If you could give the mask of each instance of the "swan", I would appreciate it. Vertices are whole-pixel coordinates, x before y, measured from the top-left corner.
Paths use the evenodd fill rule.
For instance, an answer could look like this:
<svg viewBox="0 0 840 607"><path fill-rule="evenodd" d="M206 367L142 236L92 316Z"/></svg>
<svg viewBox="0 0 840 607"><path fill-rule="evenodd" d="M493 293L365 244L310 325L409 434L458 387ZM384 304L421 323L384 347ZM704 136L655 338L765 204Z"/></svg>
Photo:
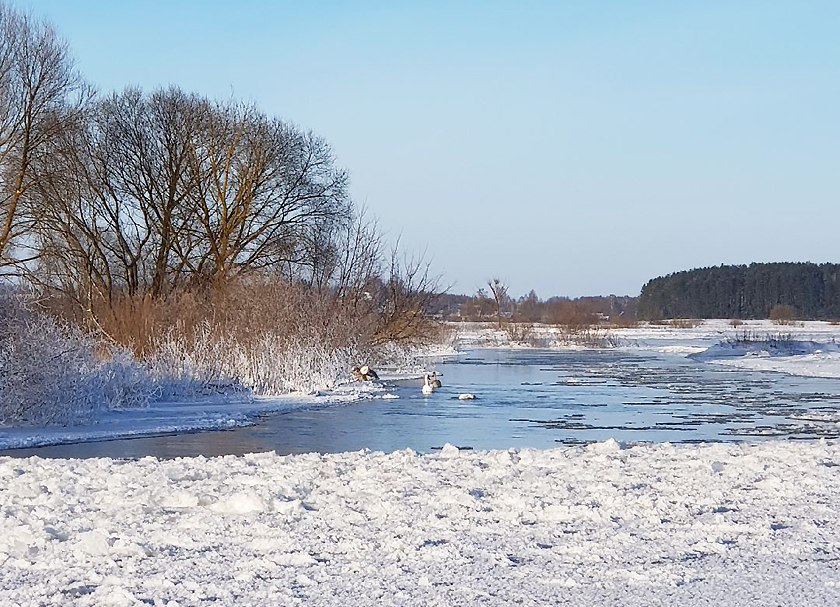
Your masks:
<svg viewBox="0 0 840 607"><path fill-rule="evenodd" d="M432 379L431 384L433 388L440 388L442 385L440 381L441 380L438 380L436 376L436 372L434 372L432 376Z"/></svg>
<svg viewBox="0 0 840 607"><path fill-rule="evenodd" d="M477 397L474 394L466 393L462 394L461 393L458 397L459 400L473 400Z"/></svg>
<svg viewBox="0 0 840 607"><path fill-rule="evenodd" d="M429 381L429 378L428 374L424 374L424 384L422 388L423 395L427 395L432 394L433 390L433 388Z"/></svg>

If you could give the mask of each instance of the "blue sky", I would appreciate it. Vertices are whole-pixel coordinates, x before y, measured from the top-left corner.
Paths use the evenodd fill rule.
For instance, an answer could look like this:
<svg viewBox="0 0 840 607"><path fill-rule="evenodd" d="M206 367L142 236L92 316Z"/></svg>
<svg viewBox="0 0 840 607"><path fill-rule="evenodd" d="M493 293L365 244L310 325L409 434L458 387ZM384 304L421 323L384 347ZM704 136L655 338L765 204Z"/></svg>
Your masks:
<svg viewBox="0 0 840 607"><path fill-rule="evenodd" d="M104 92L137 84L148 90L170 83L215 98L236 96L321 135L332 144L339 163L351 172L353 197L377 216L389 235L413 250L427 250L435 269L453 292L472 292L490 276L502 276L516 296L534 288L539 295L636 294L648 278L691 267L755 261L840 261L840 36L839 1L776 1L416 2L177 2L20 0L14 5L49 19L70 44L81 72Z"/></svg>

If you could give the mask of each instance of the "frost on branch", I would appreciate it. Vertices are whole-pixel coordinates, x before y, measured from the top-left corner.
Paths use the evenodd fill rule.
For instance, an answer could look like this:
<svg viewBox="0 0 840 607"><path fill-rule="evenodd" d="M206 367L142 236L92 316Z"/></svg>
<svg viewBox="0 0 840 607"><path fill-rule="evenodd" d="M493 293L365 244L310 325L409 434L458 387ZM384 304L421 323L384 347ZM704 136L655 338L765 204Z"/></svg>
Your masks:
<svg viewBox="0 0 840 607"><path fill-rule="evenodd" d="M103 344L82 331L43 314L33 312L20 297L9 294L0 294L0 424L23 425L69 424L90 419L102 410L146 405L152 395L153 385L147 372L124 349Z"/></svg>

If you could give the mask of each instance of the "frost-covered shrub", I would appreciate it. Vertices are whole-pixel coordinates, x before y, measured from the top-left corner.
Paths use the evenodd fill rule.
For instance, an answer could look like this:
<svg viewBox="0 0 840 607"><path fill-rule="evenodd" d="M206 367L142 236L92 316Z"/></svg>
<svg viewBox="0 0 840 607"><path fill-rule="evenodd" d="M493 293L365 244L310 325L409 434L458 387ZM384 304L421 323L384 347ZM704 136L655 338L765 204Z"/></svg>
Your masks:
<svg viewBox="0 0 840 607"><path fill-rule="evenodd" d="M107 346L80 330L44 314L32 312L21 297L5 294L0 296L0 424L17 425L67 424L89 419L103 409L141 406L147 403L154 389L149 376L126 350Z"/></svg>
<svg viewBox="0 0 840 607"><path fill-rule="evenodd" d="M212 338L209 326L205 324L189 334L173 330L168 331L164 338L156 338L151 349L151 353L144 358L144 363L162 393L163 397L169 398L183 396L190 396L208 391L211 387L223 385L225 376L223 359L228 356L219 340Z"/></svg>
<svg viewBox="0 0 840 607"><path fill-rule="evenodd" d="M154 345L153 352L146 359L147 366L164 394L175 396L213 391L223 392L249 389L260 394L283 394L293 392L309 393L334 387L348 376L354 357L354 347L330 347L315 335L305 333L293 336L266 333L254 339L245 341L232 334L206 324L188 336L181 332L173 331Z"/></svg>
<svg viewBox="0 0 840 607"><path fill-rule="evenodd" d="M254 348L242 353L247 355L247 363L240 376L259 392L289 392L296 391L310 393L320 390L333 388L343 380L347 379L353 360L353 348L348 346L340 348L329 348L311 338L304 337L291 340L276 340L267 335Z"/></svg>
<svg viewBox="0 0 840 607"><path fill-rule="evenodd" d="M616 348L621 345L620 340L609 330L605 328L597 328L593 327L582 331L570 332L563 332L556 334L556 345L566 346L569 345L587 348L604 349Z"/></svg>
<svg viewBox="0 0 840 607"><path fill-rule="evenodd" d="M109 346L106 351L107 355L99 357L96 369L96 379L101 383L104 402L108 409L136 408L145 406L160 396L161 392L146 367L137 360L130 351L125 348L116 346Z"/></svg>
<svg viewBox="0 0 840 607"><path fill-rule="evenodd" d="M421 358L431 356L436 353L434 348L418 346L411 344L395 342L385 342L357 353L357 360L353 363L358 365L367 364L376 367L386 367L399 370L420 370L424 367Z"/></svg>
<svg viewBox="0 0 840 607"><path fill-rule="evenodd" d="M536 346L537 342L533 323L523 322L508 322L503 324L503 328L507 335L511 344L516 344Z"/></svg>

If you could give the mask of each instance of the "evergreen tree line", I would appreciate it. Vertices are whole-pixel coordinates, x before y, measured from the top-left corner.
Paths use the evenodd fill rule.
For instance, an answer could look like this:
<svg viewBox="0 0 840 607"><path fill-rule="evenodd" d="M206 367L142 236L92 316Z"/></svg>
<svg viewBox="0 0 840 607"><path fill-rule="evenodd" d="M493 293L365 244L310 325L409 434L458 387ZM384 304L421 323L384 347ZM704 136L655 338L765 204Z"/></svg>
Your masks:
<svg viewBox="0 0 840 607"><path fill-rule="evenodd" d="M840 319L840 265L828 263L754 263L749 265L724 265L678 272L651 280L643 287L638 303L638 315L645 319L680 318L723 318L760 319L770 317L772 309L777 306L792 306L798 317L804 319Z"/></svg>

